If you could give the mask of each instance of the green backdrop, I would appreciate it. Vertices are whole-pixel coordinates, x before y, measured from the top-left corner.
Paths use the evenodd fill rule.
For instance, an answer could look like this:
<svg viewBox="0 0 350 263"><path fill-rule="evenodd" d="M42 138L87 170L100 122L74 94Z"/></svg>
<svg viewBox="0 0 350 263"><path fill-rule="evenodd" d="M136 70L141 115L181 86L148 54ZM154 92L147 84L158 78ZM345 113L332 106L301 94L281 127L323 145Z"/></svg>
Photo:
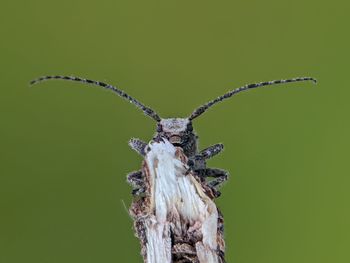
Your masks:
<svg viewBox="0 0 350 263"><path fill-rule="evenodd" d="M0 263L84 263L141 262L138 240L134 236L127 208L131 201L130 189L125 179L127 173L140 168L141 158L127 146L127 140L132 137L151 140L156 124L130 104L110 92L76 83L53 81L29 88L28 83L31 79L47 74L68 74L104 81L118 86L156 110L163 117L187 116L195 107L229 90L247 83L308 75L318 78L320 84L297 83L260 89L240 94L213 108L193 123L200 138L200 148L221 142L225 144L225 152L209 161L209 166L225 168L232 174L217 202L224 214L228 262L235 263L343 263L350 262L349 161L349 61L349 4L344 1L279 1L275 0L257 1L190 1L178 0L118 1L114 0L88 1L77 0L49 1L38 0L24 1L2 0L0 12L1 91L0 102Z"/></svg>

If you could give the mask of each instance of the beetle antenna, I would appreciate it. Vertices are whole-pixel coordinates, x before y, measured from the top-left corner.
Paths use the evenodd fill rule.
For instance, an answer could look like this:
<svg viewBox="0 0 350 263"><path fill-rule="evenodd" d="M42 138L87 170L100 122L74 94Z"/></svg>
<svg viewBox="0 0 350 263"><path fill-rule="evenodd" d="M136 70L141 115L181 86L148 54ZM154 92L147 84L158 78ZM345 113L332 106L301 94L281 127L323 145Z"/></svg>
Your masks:
<svg viewBox="0 0 350 263"><path fill-rule="evenodd" d="M133 104L138 108L142 110L144 114L150 117L156 121L159 122L161 119L157 113L153 110L140 102L123 91L109 84L107 84L103 82L77 77L71 76L61 76L57 75L59 76L43 76L34 80L31 81L29 85L33 85L43 81L54 79L58 79L72 81L80 82L98 86L108 89L116 93L121 97Z"/></svg>
<svg viewBox="0 0 350 263"><path fill-rule="evenodd" d="M228 92L225 94L215 99L210 101L194 110L192 114L190 115L189 120L192 120L191 121L199 116L209 109L212 106L224 100L229 98L238 93L249 89L257 88L265 86L294 82L307 81L312 81L317 84L317 80L311 77L300 77L296 78L283 80L276 80L265 82L256 83L252 84L248 84Z"/></svg>

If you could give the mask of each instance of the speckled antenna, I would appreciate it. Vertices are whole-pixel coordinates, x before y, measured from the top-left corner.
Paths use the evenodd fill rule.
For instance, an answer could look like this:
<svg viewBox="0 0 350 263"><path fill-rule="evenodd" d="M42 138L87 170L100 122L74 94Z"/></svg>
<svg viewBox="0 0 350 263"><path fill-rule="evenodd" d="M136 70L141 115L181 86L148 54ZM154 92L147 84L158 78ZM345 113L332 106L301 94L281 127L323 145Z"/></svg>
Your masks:
<svg viewBox="0 0 350 263"><path fill-rule="evenodd" d="M116 93L121 97L133 104L138 108L142 110L144 114L150 117L156 121L159 122L161 119L157 113L152 109L146 106L140 102L123 91L109 84L107 84L103 82L77 77L71 76L63 76L58 75L54 76L43 76L34 80L31 81L30 84L33 85L43 81L55 79L73 81L85 83L102 87L106 89L108 89Z"/></svg>
<svg viewBox="0 0 350 263"><path fill-rule="evenodd" d="M228 92L221 96L201 106L194 110L192 114L190 115L189 120L192 120L198 117L206 111L211 107L216 104L223 101L223 100L227 99L240 92L243 91L250 89L262 87L271 85L287 83L305 81L312 81L317 84L317 80L311 77L299 77L297 78L281 80L276 80L265 82L255 83L246 85L233 90Z"/></svg>

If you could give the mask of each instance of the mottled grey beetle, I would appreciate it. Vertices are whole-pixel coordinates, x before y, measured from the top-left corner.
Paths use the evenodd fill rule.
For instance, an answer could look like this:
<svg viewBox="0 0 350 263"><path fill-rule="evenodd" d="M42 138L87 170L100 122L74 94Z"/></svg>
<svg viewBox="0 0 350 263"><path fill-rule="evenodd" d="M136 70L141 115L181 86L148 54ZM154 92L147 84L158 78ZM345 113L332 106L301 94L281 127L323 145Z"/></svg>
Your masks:
<svg viewBox="0 0 350 263"><path fill-rule="evenodd" d="M246 85L228 92L221 96L195 109L189 117L185 118L173 118L163 119L153 110L127 94L123 91L111 85L102 82L70 76L44 76L30 82L30 84L35 84L45 80L58 79L81 82L99 86L111 90L143 111L145 115L149 116L157 122L157 131L152 141L160 141L163 137L175 146L182 148L184 153L188 158L188 164L191 170L194 171L203 182L207 181L207 185L213 190L215 197L219 197L220 193L217 189L223 181L227 181L228 173L222 169L206 167L206 160L221 152L223 148L223 144L216 144L198 152L198 137L194 131L192 125L192 121L206 111L212 106L242 91L265 86L292 82L307 81L312 81L316 83L316 79L309 77L302 77L284 80L277 80ZM133 195L141 195L144 191L143 176L141 170L130 173L127 177L128 182L133 186ZM134 138L129 141L129 146L142 156L145 156L148 144L138 139ZM209 177L209 178L215 178L209 181L205 179Z"/></svg>

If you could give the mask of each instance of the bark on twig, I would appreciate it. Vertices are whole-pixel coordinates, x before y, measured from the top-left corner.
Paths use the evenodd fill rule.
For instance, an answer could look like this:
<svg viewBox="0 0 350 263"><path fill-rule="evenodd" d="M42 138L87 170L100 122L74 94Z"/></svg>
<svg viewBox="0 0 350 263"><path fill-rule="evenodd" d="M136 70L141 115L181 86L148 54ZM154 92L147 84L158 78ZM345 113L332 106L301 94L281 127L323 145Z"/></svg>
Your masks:
<svg viewBox="0 0 350 263"><path fill-rule="evenodd" d="M209 187L199 179L196 174L188 170L187 159L181 148L175 147L166 140L159 142L154 142L149 145L149 150L143 162L143 174L146 189L145 196L135 199L131 205L130 212L134 220L136 235L140 240L141 246L141 252L145 263L182 263L186 262L209 263L224 263L224 252L225 246L223 238L223 219L213 200L214 196Z"/></svg>

